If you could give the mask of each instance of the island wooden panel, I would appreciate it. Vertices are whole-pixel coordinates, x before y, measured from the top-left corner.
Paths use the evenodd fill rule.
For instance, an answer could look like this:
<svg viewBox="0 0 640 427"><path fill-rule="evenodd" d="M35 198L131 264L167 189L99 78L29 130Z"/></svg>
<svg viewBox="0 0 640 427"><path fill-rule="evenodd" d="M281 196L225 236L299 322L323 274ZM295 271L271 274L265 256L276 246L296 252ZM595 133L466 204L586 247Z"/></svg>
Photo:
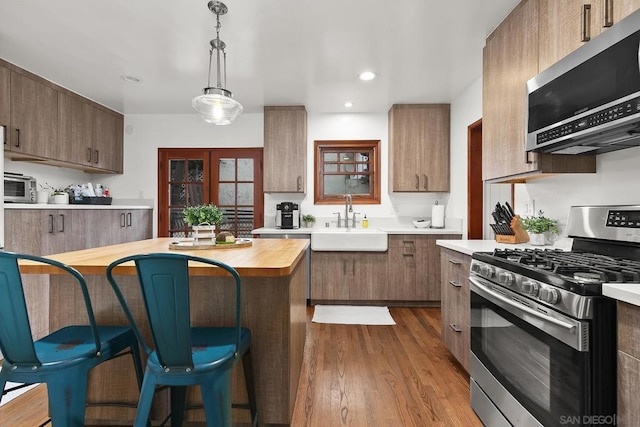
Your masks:
<svg viewBox="0 0 640 427"><path fill-rule="evenodd" d="M256 239L251 247L229 251L195 251L197 256L210 257L228 263L238 270L242 278L242 325L252 330L252 354L260 423L289 425L291 419L302 362L305 338L307 263L303 261L309 240ZM127 325L126 319L113 292L104 275L105 267L115 259L136 253L169 252L168 243L175 239L161 238L53 255L49 257L73 266L86 276L98 324ZM234 320L234 305L228 302L233 300L235 289L225 271L209 266L193 265L190 270L194 276L190 296L193 325L231 325ZM103 364L90 373L89 402L124 400L133 403L137 403L138 393L135 386L135 377L129 358L123 358ZM52 330L70 322L87 322L79 290L69 284L69 277L51 274L50 323ZM146 336L150 337L138 284L133 265L116 270L117 279L135 317ZM87 410L87 419L93 423L102 422L131 424L135 413L133 409L100 407L92 407ZM234 402L247 401L240 362L234 371L233 388ZM154 400L152 419L161 420L168 414L168 394L162 391ZM22 271L34 273L51 273L48 269L24 262ZM190 411L187 418L195 421L204 419L202 411ZM190 404L200 401L199 390L195 389L189 391ZM234 419L239 422L249 421L244 411L234 411Z"/></svg>

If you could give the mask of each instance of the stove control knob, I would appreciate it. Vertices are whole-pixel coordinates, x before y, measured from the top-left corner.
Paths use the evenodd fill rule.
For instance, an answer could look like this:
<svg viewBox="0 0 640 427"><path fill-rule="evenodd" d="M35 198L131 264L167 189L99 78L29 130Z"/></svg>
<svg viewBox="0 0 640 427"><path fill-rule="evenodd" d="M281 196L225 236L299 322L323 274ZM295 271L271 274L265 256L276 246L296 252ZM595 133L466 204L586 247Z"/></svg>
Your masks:
<svg viewBox="0 0 640 427"><path fill-rule="evenodd" d="M502 284L506 286L508 286L512 284L514 280L514 276L512 273L508 272L501 272L498 277L498 281Z"/></svg>
<svg viewBox="0 0 640 427"><path fill-rule="evenodd" d="M540 290L539 297L541 300L550 304L554 304L558 303L560 299L560 295L558 291L554 288L550 287L545 287Z"/></svg>
<svg viewBox="0 0 640 427"><path fill-rule="evenodd" d="M490 278L494 277L495 275L495 268L492 266L485 264L481 264L480 267L480 273L483 277Z"/></svg>
<svg viewBox="0 0 640 427"><path fill-rule="evenodd" d="M539 286L537 282L530 280L523 280L521 284L522 291L526 294L533 296L537 295L539 290Z"/></svg>

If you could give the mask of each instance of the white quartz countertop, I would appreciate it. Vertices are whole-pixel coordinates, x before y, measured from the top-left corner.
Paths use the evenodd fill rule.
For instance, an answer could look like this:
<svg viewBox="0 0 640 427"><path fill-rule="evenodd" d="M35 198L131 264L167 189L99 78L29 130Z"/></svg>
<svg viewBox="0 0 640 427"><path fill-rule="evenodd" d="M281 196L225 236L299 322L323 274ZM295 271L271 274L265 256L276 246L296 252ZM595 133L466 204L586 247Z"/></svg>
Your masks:
<svg viewBox="0 0 640 427"><path fill-rule="evenodd" d="M634 305L640 306L640 283L614 283L608 284L606 283L602 285L603 296L604 295L614 299Z"/></svg>
<svg viewBox="0 0 640 427"><path fill-rule="evenodd" d="M560 239L553 245L537 246L526 243L514 244L509 244L499 243L494 240L437 240L436 245L447 248L467 255L471 255L475 252L491 252L495 249L556 249L569 250L571 249L572 239Z"/></svg>
<svg viewBox="0 0 640 427"><path fill-rule="evenodd" d="M88 209L95 210L110 210L143 209L153 209L153 206L143 205L117 205L119 204L106 205L73 204L39 204L35 203L31 204L15 203L4 203L4 209L77 209L84 210Z"/></svg>
<svg viewBox="0 0 640 427"><path fill-rule="evenodd" d="M385 226L369 227L369 229L374 229L383 231L389 234L461 234L460 230L449 228L440 229L430 228L420 228L400 226ZM313 228L281 229L264 227L252 230L252 234L310 234L315 230L321 230L326 228L317 225ZM356 230L360 230L362 228L357 226Z"/></svg>

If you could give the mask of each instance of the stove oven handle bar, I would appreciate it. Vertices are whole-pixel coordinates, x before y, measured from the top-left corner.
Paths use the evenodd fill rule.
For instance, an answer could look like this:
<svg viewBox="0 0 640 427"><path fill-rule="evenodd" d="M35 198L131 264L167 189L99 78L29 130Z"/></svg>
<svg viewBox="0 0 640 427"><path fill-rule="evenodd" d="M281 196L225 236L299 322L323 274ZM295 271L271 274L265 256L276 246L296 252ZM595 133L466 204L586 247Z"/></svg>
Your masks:
<svg viewBox="0 0 640 427"><path fill-rule="evenodd" d="M563 342L580 351L588 351L589 343L580 339L581 334L575 335L579 325L582 331L582 324L576 325L562 321L530 308L511 299L495 291L490 289L477 278L473 277L469 277L470 289L480 295L510 312L514 315L524 320L524 313L528 314L538 319L551 324L562 329L566 332L559 331L561 336L556 336L556 338ZM546 333L551 332L542 328ZM542 329L538 326L534 325L540 329Z"/></svg>

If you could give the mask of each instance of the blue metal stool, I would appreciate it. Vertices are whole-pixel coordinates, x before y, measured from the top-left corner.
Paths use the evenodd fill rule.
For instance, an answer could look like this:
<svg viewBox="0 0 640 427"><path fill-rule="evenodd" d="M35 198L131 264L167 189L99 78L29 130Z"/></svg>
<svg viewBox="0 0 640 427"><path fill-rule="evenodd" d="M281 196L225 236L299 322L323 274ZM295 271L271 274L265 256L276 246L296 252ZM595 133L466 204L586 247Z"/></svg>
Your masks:
<svg viewBox="0 0 640 427"><path fill-rule="evenodd" d="M137 339L132 329L124 326L97 326L86 283L82 275L76 270L59 262L36 256L4 252L0 252L0 349L4 356L0 378L0 390L4 390L7 381L30 384L46 382L49 402L49 413L54 427L67 427L84 426L88 371L104 361L130 353L133 359L139 387L142 383L142 371ZM81 289L87 313L89 325L73 325L62 328L37 341L33 341L18 260L29 260L54 266L73 276Z"/></svg>
<svg viewBox="0 0 640 427"><path fill-rule="evenodd" d="M250 409L252 425L257 426L257 411L250 351L251 341L251 331L240 326L241 280L235 269L224 263L209 259L180 254L160 253L129 256L115 261L107 267L106 274L136 334L148 357L135 425L141 427L147 422L152 401L157 385L165 385L171 387L171 426L182 426L187 385L200 385L207 426L214 427L231 426L231 369L241 357L249 404L232 406ZM236 306L235 327L192 327L190 317L189 288L189 262L203 263L226 270L235 280L236 294ZM146 344L114 277L114 268L131 261L135 262L153 342L153 349Z"/></svg>

